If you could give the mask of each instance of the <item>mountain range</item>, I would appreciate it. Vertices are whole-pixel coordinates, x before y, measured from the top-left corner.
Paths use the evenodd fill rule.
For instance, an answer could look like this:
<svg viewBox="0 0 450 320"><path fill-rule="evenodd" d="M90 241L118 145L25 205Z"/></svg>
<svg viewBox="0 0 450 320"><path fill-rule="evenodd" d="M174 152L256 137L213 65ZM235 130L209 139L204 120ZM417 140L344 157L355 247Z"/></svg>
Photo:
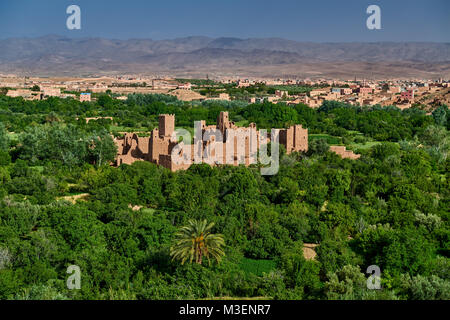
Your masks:
<svg viewBox="0 0 450 320"><path fill-rule="evenodd" d="M0 72L45 76L77 76L108 75L126 73L153 74L163 74L175 76L205 77L206 72L210 75L276 77L336 77L347 78L355 76L376 77L420 77L429 78L450 76L450 43L395 42L351 43L322 43L300 42L278 38L252 38L248 39L230 38L214 38L198 36L165 40L138 39L120 40L97 38L70 38L53 35L35 38L12 38L0 40Z"/></svg>

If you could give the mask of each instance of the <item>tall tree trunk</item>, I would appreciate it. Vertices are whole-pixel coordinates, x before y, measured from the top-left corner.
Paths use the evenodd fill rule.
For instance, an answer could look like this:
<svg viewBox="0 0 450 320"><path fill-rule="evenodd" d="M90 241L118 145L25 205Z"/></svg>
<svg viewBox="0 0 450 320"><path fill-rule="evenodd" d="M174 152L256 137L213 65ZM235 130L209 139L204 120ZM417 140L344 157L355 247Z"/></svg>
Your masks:
<svg viewBox="0 0 450 320"><path fill-rule="evenodd" d="M198 252L199 256L198 261L197 263L201 265L202 263L202 250L200 247Z"/></svg>

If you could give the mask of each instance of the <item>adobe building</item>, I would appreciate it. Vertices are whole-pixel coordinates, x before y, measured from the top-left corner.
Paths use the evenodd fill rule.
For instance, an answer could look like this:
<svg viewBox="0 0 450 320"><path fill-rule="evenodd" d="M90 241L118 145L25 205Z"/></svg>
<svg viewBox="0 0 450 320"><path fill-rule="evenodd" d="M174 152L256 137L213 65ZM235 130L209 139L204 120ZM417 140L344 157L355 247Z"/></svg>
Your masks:
<svg viewBox="0 0 450 320"><path fill-rule="evenodd" d="M356 154L352 151L350 150L346 150L346 147L344 146L330 146L330 151L331 151L337 154L342 158L345 159L349 159L354 160L359 159L361 155L360 154Z"/></svg>
<svg viewBox="0 0 450 320"><path fill-rule="evenodd" d="M90 102L91 100L91 94L89 93L81 93L80 96L80 102Z"/></svg>
<svg viewBox="0 0 450 320"><path fill-rule="evenodd" d="M373 89L369 87L359 87L361 88L357 88L356 91L358 93L361 95L365 95L373 93Z"/></svg>
<svg viewBox="0 0 450 320"><path fill-rule="evenodd" d="M281 129L279 132L279 140L280 144L284 145L286 149L286 153L289 154L296 151L302 151L306 152L308 149L308 130L301 127L301 125L295 125L285 129Z"/></svg>
<svg viewBox="0 0 450 320"><path fill-rule="evenodd" d="M213 166L220 164L238 165L242 163L247 166L256 163L257 154L261 145L270 142L270 138L266 136L261 136L254 123L250 123L248 127L237 127L229 118L228 112L220 112L216 125L207 126L204 120L197 122L195 129L201 135L202 139L193 143L178 142L173 134L175 130L175 116L170 114L163 114L159 116L159 128L155 128L151 133L150 137L140 137L135 133L125 133L124 137L114 140L119 149L116 160L116 165L131 164L136 161L149 161L174 171L187 169L193 163L207 163ZM284 145L288 154L292 152L306 152L308 148L308 130L299 125L294 125L287 129L277 129L280 144Z"/></svg>
<svg viewBox="0 0 450 320"><path fill-rule="evenodd" d="M324 88L320 89L315 89L310 91L309 93L310 97L314 97L317 96L324 94L328 94L326 93L330 92L330 89Z"/></svg>
<svg viewBox="0 0 450 320"><path fill-rule="evenodd" d="M401 94L401 99L404 100L413 101L414 99L414 91L413 89L409 89L409 90L402 91Z"/></svg>
<svg viewBox="0 0 450 320"><path fill-rule="evenodd" d="M343 95L348 95L352 94L353 90L350 88L341 88L340 90L340 94Z"/></svg>
<svg viewBox="0 0 450 320"><path fill-rule="evenodd" d="M178 85L177 88L177 89L190 90L192 89L192 84L188 82L189 83L183 83Z"/></svg>
<svg viewBox="0 0 450 320"><path fill-rule="evenodd" d="M60 88L52 87L44 87L43 86L42 91L44 95L44 96L55 97L59 97L61 94L61 90Z"/></svg>
<svg viewBox="0 0 450 320"><path fill-rule="evenodd" d="M42 92L38 91L33 91L26 89L19 89L15 90L8 90L6 96L15 98L16 97L21 97L25 99L26 100L42 100L44 96Z"/></svg>
<svg viewBox="0 0 450 320"><path fill-rule="evenodd" d="M280 97L278 98L289 97L289 95L288 91L284 90L285 91L281 90L276 90L275 92L275 96Z"/></svg>
<svg viewBox="0 0 450 320"><path fill-rule="evenodd" d="M220 93L219 96L219 100L223 100L230 101L230 95L227 93Z"/></svg>

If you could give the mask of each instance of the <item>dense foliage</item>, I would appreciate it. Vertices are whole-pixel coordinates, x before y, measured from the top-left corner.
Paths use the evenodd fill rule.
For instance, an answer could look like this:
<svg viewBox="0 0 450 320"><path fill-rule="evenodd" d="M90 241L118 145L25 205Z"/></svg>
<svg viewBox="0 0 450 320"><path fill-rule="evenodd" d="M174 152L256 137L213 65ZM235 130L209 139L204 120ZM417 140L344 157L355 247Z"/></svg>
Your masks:
<svg viewBox="0 0 450 320"><path fill-rule="evenodd" d="M0 299L191 299L229 296L286 299L450 299L449 258L449 159L448 108L444 106L431 115L415 109L353 107L334 102L326 102L317 111L304 105L290 106L266 103L244 106L238 103L211 102L194 105L181 102L169 97L133 95L125 102L114 100L105 95L90 103L52 98L37 102L0 96ZM221 110L228 110L234 121L253 121L261 128L284 127L293 123L301 123L311 131L310 150L307 154L281 154L279 174L262 177L258 166L244 167L194 165L188 170L174 173L148 162L138 162L116 168L108 165L116 153L110 134L139 127L145 132L157 125L157 114L174 112L178 126L193 126L193 121L203 119L212 124ZM182 263L171 260L170 249L176 242L176 233L192 219L213 222L212 234L223 234L225 255L220 262ZM361 153L362 157L355 161L344 159L330 152L326 140L312 138L316 134L332 137ZM78 265L81 270L81 290L69 290L66 286L68 265ZM375 264L381 268L381 290L368 290L366 268ZM303 254L304 243L317 243L315 260L306 260ZM113 116L114 123L109 120L83 121L89 116Z"/></svg>

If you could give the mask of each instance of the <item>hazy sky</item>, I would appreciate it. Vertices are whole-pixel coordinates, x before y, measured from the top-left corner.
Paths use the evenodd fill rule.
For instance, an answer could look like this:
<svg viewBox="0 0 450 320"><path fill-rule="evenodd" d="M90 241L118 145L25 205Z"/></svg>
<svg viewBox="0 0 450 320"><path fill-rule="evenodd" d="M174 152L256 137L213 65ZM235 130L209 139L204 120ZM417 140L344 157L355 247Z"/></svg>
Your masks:
<svg viewBox="0 0 450 320"><path fill-rule="evenodd" d="M33 37L51 34L63 35L71 37L100 37L124 39L137 38L167 39L197 35L216 37L278 37L301 41L329 42L376 41L425 41L450 42L450 0L306 0L172 0L71 0L0 0L0 38L23 37ZM380 5L382 30L368 30L366 26L366 8L372 4ZM72 4L80 5L81 11L81 30L67 30L66 25L66 8Z"/></svg>

